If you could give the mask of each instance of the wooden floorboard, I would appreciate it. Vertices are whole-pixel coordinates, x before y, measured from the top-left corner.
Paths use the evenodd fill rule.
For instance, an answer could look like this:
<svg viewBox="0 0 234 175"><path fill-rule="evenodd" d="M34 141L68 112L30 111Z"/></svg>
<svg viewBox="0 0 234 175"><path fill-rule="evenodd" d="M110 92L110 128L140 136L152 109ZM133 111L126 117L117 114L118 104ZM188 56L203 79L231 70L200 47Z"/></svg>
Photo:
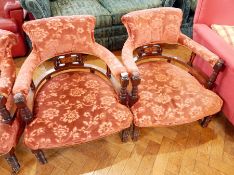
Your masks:
<svg viewBox="0 0 234 175"><path fill-rule="evenodd" d="M80 174L85 175L171 175L234 175L234 127L227 121L222 114L213 119L208 128L201 128L198 122L194 122L189 124L179 126L155 128L145 128L141 129L141 136L137 142L133 142L129 139L128 143L122 143L119 138L118 134L113 135L99 140L71 147L44 151L49 163L45 165L40 165L28 149L24 145L21 140L15 151L18 157L22 168L18 175L76 175ZM0 175L10 175L10 169L4 159L0 157ZM190 54L186 52L181 48L169 48L167 52L173 55L176 54L182 57L186 57ZM40 67L36 73L35 77L39 76L42 72L50 67L51 63L49 63L44 66ZM19 70L24 58L16 60L17 70ZM118 51L115 55L119 55Z"/></svg>

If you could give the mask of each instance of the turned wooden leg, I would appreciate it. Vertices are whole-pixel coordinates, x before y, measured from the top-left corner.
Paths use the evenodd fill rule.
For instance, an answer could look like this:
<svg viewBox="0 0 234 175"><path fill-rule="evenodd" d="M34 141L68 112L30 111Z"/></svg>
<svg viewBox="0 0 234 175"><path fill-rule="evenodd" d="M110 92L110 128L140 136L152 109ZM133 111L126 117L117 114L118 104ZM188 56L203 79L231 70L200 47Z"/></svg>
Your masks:
<svg viewBox="0 0 234 175"><path fill-rule="evenodd" d="M123 142L127 142L128 140L128 138L130 134L130 128L125 128L127 129L122 130L120 134L121 141Z"/></svg>
<svg viewBox="0 0 234 175"><path fill-rule="evenodd" d="M20 168L20 165L16 156L14 152L14 149L12 149L9 153L5 155L5 158L9 165L11 166L13 173L15 173L19 172Z"/></svg>
<svg viewBox="0 0 234 175"><path fill-rule="evenodd" d="M212 116L208 116L208 117L203 118L200 123L203 128L209 127L208 126L208 125L212 119Z"/></svg>
<svg viewBox="0 0 234 175"><path fill-rule="evenodd" d="M133 128L132 132L131 137L133 141L137 141L140 135L140 131L139 127L138 127L133 124Z"/></svg>
<svg viewBox="0 0 234 175"><path fill-rule="evenodd" d="M46 164L47 162L47 160L42 150L32 150L32 152L40 163L42 164Z"/></svg>

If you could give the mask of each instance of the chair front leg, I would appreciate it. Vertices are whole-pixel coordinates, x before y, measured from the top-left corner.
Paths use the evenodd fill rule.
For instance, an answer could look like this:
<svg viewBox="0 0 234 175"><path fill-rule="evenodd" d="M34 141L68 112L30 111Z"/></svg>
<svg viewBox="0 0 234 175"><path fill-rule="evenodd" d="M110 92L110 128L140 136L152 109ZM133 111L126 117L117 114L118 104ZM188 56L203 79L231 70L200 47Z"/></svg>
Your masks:
<svg viewBox="0 0 234 175"><path fill-rule="evenodd" d="M33 115L29 108L28 108L26 104L26 100L23 94L19 93L14 96L14 100L18 110L19 114L24 122L27 124L28 124L33 121L34 117L33 119Z"/></svg>
<svg viewBox="0 0 234 175"><path fill-rule="evenodd" d="M133 141L137 141L140 135L140 128L138 127L134 124L133 125L131 135L131 137Z"/></svg>
<svg viewBox="0 0 234 175"><path fill-rule="evenodd" d="M32 150L32 152L40 163L43 164L49 163L48 162L42 150L38 149L40 150Z"/></svg>
<svg viewBox="0 0 234 175"><path fill-rule="evenodd" d="M14 149L12 149L9 153L5 155L5 159L11 167L13 172L14 173L15 173L19 172L20 168L20 165L16 156L14 152Z"/></svg>
<svg viewBox="0 0 234 175"><path fill-rule="evenodd" d="M214 116L206 116L208 117L204 117L201 121L200 123L203 128L209 127L208 126L208 125L211 121L213 117Z"/></svg>
<svg viewBox="0 0 234 175"><path fill-rule="evenodd" d="M130 125L130 127L125 129L121 131L120 136L122 142L127 142L128 140L129 134L130 136L131 127Z"/></svg>
<svg viewBox="0 0 234 175"><path fill-rule="evenodd" d="M3 95L0 94L0 114L2 117L2 121L0 121L6 124L12 124L12 123L14 120L14 116L11 116L10 112L7 110L6 106L7 98Z"/></svg>

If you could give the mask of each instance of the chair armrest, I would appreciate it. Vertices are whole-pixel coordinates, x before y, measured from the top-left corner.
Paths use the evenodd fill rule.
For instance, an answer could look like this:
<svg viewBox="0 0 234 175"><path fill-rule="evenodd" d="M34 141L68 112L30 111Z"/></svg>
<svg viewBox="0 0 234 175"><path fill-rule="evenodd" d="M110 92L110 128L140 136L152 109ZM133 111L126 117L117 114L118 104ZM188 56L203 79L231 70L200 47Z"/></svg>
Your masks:
<svg viewBox="0 0 234 175"><path fill-rule="evenodd" d="M136 64L134 59L133 52L135 48L130 39L127 39L127 40L124 45L122 51L122 60L124 64L127 69L127 70L130 75L134 75L139 74L139 70Z"/></svg>
<svg viewBox="0 0 234 175"><path fill-rule="evenodd" d="M48 0L19 0L22 7L28 11L29 12L31 12L36 19L51 17L50 1Z"/></svg>
<svg viewBox="0 0 234 175"><path fill-rule="evenodd" d="M26 98L30 90L31 84L33 77L33 73L36 68L40 63L40 59L39 61L38 57L34 51L33 50L25 61L20 70L16 79L13 89L13 93L14 95L20 93L22 93Z"/></svg>
<svg viewBox="0 0 234 175"><path fill-rule="evenodd" d="M226 65L231 69L234 71L234 48L226 42L218 35L211 29L206 25L202 24L195 24L194 27L194 38L198 40L197 42L198 42L203 45L211 51L218 55L218 56L224 60Z"/></svg>
<svg viewBox="0 0 234 175"><path fill-rule="evenodd" d="M110 69L112 73L115 77L116 79L117 77L118 81L122 73L127 73L127 71L126 69L120 62L113 53L112 53L104 47L101 45L97 43L95 43L94 49L95 47L94 55L95 55L101 59L107 64Z"/></svg>
<svg viewBox="0 0 234 175"><path fill-rule="evenodd" d="M187 47L193 51L191 52L193 52L209 63L213 68L215 64L219 61L219 57L213 53L203 46L199 44L190 38L185 35L181 33L179 37L179 43Z"/></svg>

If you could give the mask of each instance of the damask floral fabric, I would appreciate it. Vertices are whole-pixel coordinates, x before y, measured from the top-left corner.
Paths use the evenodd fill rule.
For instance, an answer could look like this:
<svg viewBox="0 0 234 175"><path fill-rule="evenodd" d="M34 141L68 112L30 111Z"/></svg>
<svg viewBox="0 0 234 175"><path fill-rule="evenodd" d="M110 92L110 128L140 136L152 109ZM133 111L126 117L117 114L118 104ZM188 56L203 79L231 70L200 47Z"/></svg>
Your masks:
<svg viewBox="0 0 234 175"><path fill-rule="evenodd" d="M27 94L30 87L33 72L38 65L44 61L53 57L69 53L81 53L90 54L98 57L104 61L110 68L112 73L115 77L119 79L121 73L126 72L125 68L120 62L112 53L102 46L95 42L94 36L95 18L92 16L88 16L82 15L80 16L72 16L54 17L31 21L24 24L23 28L30 38L32 42L33 47L33 51L26 60L19 72L18 76L13 89L14 94L19 92L23 92Z"/></svg>
<svg viewBox="0 0 234 175"><path fill-rule="evenodd" d="M131 108L134 114L134 122L137 126L141 127L160 126L177 125L192 122L213 114L219 112L222 106L222 99L213 92L204 88L195 78L184 70L169 63L165 62L153 62L149 63L145 63L138 66L140 71L141 80L141 84L139 86L139 95L140 97L137 103Z"/></svg>
<svg viewBox="0 0 234 175"><path fill-rule="evenodd" d="M127 14L122 17L122 21L127 29L129 37L132 41L134 45L135 49L136 48L143 45L151 43L163 42L168 43L177 43L180 33L180 28L182 20L182 12L181 10L176 8L165 7L163 8L156 8L131 12Z"/></svg>
<svg viewBox="0 0 234 175"><path fill-rule="evenodd" d="M61 74L54 77L44 84L37 94L34 109L34 114L36 118L25 130L25 144L30 148L34 150L44 148L51 148L65 146L82 143L103 137L122 130L123 129L129 127L132 121L132 115L127 107L118 103L118 98L114 90L110 84L101 78L94 74L82 72L71 72Z"/></svg>
<svg viewBox="0 0 234 175"><path fill-rule="evenodd" d="M10 93L15 79L15 66L12 58L11 51L12 46L16 44L16 37L13 33L3 30L0 29L0 72L1 70L0 79L0 94L1 94L7 97Z"/></svg>
<svg viewBox="0 0 234 175"><path fill-rule="evenodd" d="M185 35L181 33L180 29L182 18L182 14L181 10L174 8L166 7L168 8L164 8L150 9L137 11L127 14L122 17L122 21L127 29L129 37L125 43L122 52L122 56L123 62L127 69L129 73L137 72L137 68L134 60L133 59L133 52L137 47L153 43L160 43L181 44L187 47L195 53L200 56L211 64L212 67L219 60L218 56L217 56L204 47L195 42L191 39Z"/></svg>

